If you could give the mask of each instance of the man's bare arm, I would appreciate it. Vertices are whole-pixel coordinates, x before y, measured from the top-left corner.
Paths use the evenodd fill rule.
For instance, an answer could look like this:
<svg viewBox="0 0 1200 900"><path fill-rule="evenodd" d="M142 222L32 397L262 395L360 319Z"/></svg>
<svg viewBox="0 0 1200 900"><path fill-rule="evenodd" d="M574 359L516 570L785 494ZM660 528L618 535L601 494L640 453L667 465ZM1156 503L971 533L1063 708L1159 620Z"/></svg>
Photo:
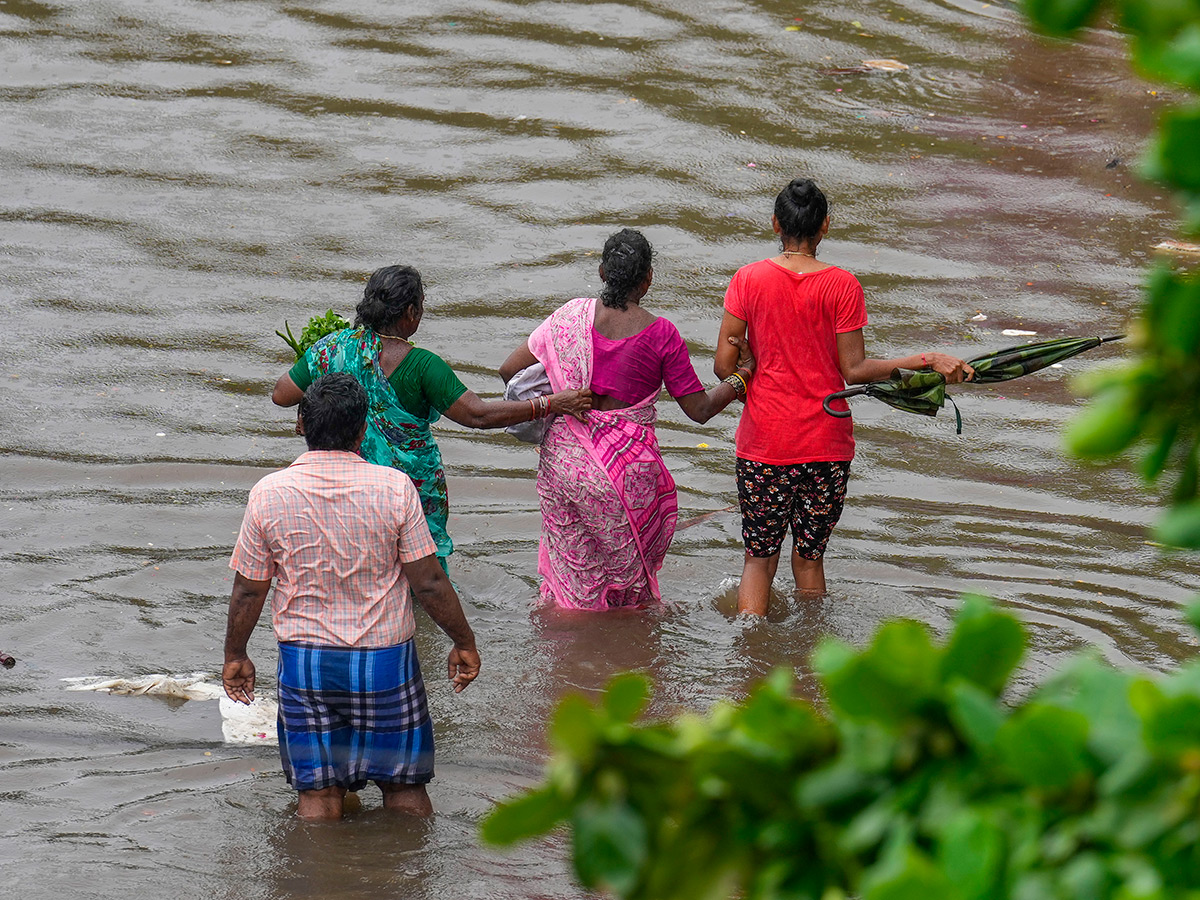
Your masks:
<svg viewBox="0 0 1200 900"><path fill-rule="evenodd" d="M255 667L247 655L247 645L251 634L259 619L271 585L271 580L259 581L247 578L239 572L235 574L228 614L222 678L226 693L233 700L248 704L254 699Z"/></svg>
<svg viewBox="0 0 1200 900"><path fill-rule="evenodd" d="M448 676L455 685L455 692L460 692L476 678L480 668L480 658L476 647L474 634L467 620L458 597L435 555L431 554L413 562L402 564L405 576L409 582L414 598L454 643L448 659Z"/></svg>

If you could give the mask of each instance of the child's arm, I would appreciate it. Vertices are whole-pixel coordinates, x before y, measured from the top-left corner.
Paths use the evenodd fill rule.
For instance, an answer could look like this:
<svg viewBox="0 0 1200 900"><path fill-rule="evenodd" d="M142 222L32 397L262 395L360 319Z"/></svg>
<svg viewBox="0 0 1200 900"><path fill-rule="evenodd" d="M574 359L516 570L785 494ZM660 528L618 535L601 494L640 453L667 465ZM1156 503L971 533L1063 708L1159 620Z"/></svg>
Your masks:
<svg viewBox="0 0 1200 900"><path fill-rule="evenodd" d="M721 325L714 358L714 372L717 377L723 379L734 373L738 365L740 341L746 336L747 322L725 311ZM730 338L737 339L731 342Z"/></svg>

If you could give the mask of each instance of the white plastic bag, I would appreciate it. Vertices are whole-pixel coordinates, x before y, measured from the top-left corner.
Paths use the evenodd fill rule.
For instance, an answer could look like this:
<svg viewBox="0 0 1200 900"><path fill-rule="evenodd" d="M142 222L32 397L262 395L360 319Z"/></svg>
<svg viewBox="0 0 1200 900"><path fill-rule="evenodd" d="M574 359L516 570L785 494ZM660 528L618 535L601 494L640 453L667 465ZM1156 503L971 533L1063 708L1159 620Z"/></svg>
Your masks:
<svg viewBox="0 0 1200 900"><path fill-rule="evenodd" d="M544 366L539 362L518 371L506 385L504 399L509 401L516 400L529 400L552 392L550 382ZM553 417L549 415L544 418L518 423L507 427L506 432L525 442L540 444Z"/></svg>

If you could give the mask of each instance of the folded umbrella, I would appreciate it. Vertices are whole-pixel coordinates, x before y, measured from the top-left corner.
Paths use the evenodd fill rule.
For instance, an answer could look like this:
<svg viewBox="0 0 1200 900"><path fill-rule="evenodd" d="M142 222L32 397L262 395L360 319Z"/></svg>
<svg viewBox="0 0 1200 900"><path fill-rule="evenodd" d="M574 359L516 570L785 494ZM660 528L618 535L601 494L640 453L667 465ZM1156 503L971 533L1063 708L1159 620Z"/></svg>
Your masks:
<svg viewBox="0 0 1200 900"><path fill-rule="evenodd" d="M966 361L975 371L968 383L998 383L1032 373L1105 343L1121 339L1124 334L1101 338L1063 338L1006 348L982 355ZM945 392L945 377L929 369L914 371L896 369L888 380L856 386L830 394L822 403L827 414L842 418L850 416L850 410L835 410L830 407L830 401L862 395L874 397L896 408L928 416L935 416L948 398ZM961 417L955 404L956 432L961 434Z"/></svg>

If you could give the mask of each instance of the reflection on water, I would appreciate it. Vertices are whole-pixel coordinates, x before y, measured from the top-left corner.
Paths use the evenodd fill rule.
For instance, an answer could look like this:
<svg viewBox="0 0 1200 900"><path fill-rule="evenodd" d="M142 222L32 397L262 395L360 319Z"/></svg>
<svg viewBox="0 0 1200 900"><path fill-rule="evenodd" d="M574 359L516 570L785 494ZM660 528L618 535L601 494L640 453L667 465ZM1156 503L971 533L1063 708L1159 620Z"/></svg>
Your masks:
<svg viewBox="0 0 1200 900"><path fill-rule="evenodd" d="M1158 500L1125 472L1063 459L1057 431L1074 406L1068 376L1123 353L1117 346L1009 385L956 388L965 431L859 400L851 498L826 562L832 593L822 600L789 598L785 579L768 620L743 623L731 615L741 549L732 475L733 415L698 426L663 404L659 438L680 487L682 529L661 575L667 605L646 615L582 616L534 608L537 517L533 450L505 436L438 427L453 494L454 573L480 637L485 673L463 696L439 680L446 640L422 618L419 636L440 742L435 819L420 826L384 815L373 788L340 827L299 825L273 750L223 747L216 705L63 693L60 677L215 669L230 582L225 564L249 486L300 451L289 414L269 405L268 388L290 360L274 330L331 307L349 313L366 273L391 261L415 264L426 278L429 312L417 340L445 356L477 393L497 396L496 365L562 300L597 291L597 250L617 225L643 227L659 253L650 307L678 324L705 378L729 275L770 252L769 205L780 184L803 171L831 194L833 229L821 255L858 273L868 291L868 347L880 356L939 346L966 355L1008 344L1006 327L1051 336L1121 332L1135 307L1150 246L1174 233L1167 200L1129 175L1158 105L1171 99L1130 78L1117 39L1097 32L1083 48L1039 42L1004 4L855 0L808 11L778 3L320 3L222 2L68 4L6 0L0 4L0 236L6 333L0 437L0 565L6 626L0 647L21 661L0 675L0 802L4 890L23 897L422 897L576 897L561 836L499 855L478 848L475 824L497 799L535 781L545 756L545 716L565 691L597 692L614 672L634 668L655 677L654 715L739 696L775 665L796 668L803 694L817 696L806 660L823 633L861 642L883 618L908 614L943 630L965 589L988 593L1019 613L1034 631L1027 686L1086 643L1120 664L1166 669L1196 647L1176 613L1200 567L1146 543ZM898 58L907 71L830 74L870 58ZM268 673L274 653L264 628L251 649Z"/></svg>

